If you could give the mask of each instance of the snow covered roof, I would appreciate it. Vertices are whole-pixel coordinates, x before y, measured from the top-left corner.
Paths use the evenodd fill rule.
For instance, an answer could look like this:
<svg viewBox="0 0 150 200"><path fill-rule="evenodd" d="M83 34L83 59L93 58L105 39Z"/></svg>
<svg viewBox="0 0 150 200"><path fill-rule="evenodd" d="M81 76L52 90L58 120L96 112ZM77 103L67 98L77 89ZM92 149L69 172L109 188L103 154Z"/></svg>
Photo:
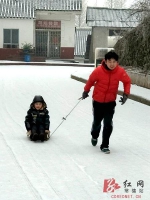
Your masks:
<svg viewBox="0 0 150 200"><path fill-rule="evenodd" d="M0 18L26 18L30 19L35 18L35 11L37 10L41 10L60 11L81 11L82 7L82 0L0 0Z"/></svg>
<svg viewBox="0 0 150 200"><path fill-rule="evenodd" d="M138 25L139 21L139 15L135 14L133 14L134 12L134 10L128 9L116 9L97 7L87 7L86 19L87 25L91 27L95 26L100 27L120 27L124 28L129 27L135 27Z"/></svg>

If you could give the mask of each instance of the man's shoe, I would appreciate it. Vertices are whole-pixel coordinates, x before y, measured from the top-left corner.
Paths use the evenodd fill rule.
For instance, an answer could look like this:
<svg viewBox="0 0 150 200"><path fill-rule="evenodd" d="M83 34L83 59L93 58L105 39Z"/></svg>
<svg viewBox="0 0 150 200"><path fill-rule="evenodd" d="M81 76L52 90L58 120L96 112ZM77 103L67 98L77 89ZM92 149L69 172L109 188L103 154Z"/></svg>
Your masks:
<svg viewBox="0 0 150 200"><path fill-rule="evenodd" d="M107 148L102 148L101 151L106 154L110 154L110 150Z"/></svg>
<svg viewBox="0 0 150 200"><path fill-rule="evenodd" d="M91 142L93 146L96 146L98 141L98 139L91 138Z"/></svg>

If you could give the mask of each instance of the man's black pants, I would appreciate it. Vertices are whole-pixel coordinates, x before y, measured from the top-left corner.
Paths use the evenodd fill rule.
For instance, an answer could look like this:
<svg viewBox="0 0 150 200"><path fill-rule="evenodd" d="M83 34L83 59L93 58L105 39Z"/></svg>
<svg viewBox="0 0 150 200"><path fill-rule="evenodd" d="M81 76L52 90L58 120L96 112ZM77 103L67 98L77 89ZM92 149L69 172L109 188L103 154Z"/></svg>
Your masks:
<svg viewBox="0 0 150 200"><path fill-rule="evenodd" d="M116 103L115 101L107 103L101 103L94 101L93 102L93 118L94 118L91 131L91 134L94 139L96 139L100 136L99 135L101 128L101 122L103 119L103 127L102 140L101 149L104 148L108 148L109 146L109 139L113 129L113 121L112 121L115 110Z"/></svg>

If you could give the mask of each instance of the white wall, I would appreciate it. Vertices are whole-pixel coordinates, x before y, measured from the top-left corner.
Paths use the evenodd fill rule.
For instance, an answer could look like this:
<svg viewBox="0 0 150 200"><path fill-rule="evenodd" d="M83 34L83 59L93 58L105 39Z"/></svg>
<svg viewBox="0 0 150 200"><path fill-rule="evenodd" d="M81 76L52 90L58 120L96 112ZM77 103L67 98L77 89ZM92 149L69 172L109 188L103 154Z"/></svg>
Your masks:
<svg viewBox="0 0 150 200"><path fill-rule="evenodd" d="M108 28L98 27L94 27L93 29L93 33L92 33L94 37L93 40L94 40L93 43L93 49L95 53L95 48L107 48L108 46L108 40L107 36L109 36L109 30Z"/></svg>
<svg viewBox="0 0 150 200"><path fill-rule="evenodd" d="M75 15L73 14L70 16L70 20L62 20L62 27L61 42L61 46L64 47L74 47L75 45L75 39L74 41L75 37Z"/></svg>
<svg viewBox="0 0 150 200"><path fill-rule="evenodd" d="M36 19L39 20L54 20L61 21L61 47L74 47L74 42L75 26L75 12L62 12L64 11L58 12L49 12L51 11L46 12L38 11L36 14Z"/></svg>
<svg viewBox="0 0 150 200"><path fill-rule="evenodd" d="M105 28L101 27L93 27L92 30L92 40L91 44L92 46L90 48L90 54L89 58L90 62L94 62L95 58L95 49L98 48L108 48L108 43L109 29L104 27Z"/></svg>
<svg viewBox="0 0 150 200"><path fill-rule="evenodd" d="M74 47L74 43L75 25L75 14L80 14L80 12L62 12L64 11L58 12L42 11L38 11L36 14L36 19L39 20L56 20L61 21L61 47ZM19 48L23 47L22 46L22 43L26 42L34 45L35 41L35 21L32 19L0 19L0 48L3 48L3 29L19 29Z"/></svg>
<svg viewBox="0 0 150 200"><path fill-rule="evenodd" d="M108 48L113 48L117 42L117 41L123 37L120 36L108 36Z"/></svg>
<svg viewBox="0 0 150 200"><path fill-rule="evenodd" d="M28 20L30 19L0 19L0 48L3 48L3 29L19 29L19 48L23 47L22 46L22 43L26 42L29 43L33 44L33 21L32 19Z"/></svg>

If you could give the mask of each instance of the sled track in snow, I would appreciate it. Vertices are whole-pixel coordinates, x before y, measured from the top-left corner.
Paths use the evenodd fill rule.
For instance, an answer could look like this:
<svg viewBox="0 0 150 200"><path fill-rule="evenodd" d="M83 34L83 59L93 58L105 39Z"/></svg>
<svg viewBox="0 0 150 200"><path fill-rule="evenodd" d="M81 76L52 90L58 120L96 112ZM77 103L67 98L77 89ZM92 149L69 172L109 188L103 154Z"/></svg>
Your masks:
<svg viewBox="0 0 150 200"><path fill-rule="evenodd" d="M33 185L25 172L19 162L12 148L6 140L2 132L0 132L0 133L2 137L4 142L8 148L10 153L14 159L17 165L20 170L21 174L25 177L25 179L27 182L29 186L29 188L34 196L37 198L35 199L42 200L42 198L36 189ZM6 112L11 118L12 119L13 119L9 112L8 111L5 101L5 87L2 87L3 89L3 96L2 94L4 109L5 107L5 112L2 112L4 113ZM2 119L4 120L5 122L5 124L8 124L8 121L6 122L5 118ZM13 120L14 122L19 125L18 123L16 123L17 122ZM3 85L4 86L4 82ZM6 119L8 120L8 118Z"/></svg>
<svg viewBox="0 0 150 200"><path fill-rule="evenodd" d="M24 176L28 183L30 189L36 198L40 200L44 200L43 199L36 188L34 186L31 182L29 178L28 177L28 176L23 169L23 168L18 159L17 158L17 157L13 151L13 150L6 140L5 140L4 136L0 131L0 135L1 134L6 145L8 147L11 154L13 156L16 163L21 172ZM25 145L24 145L22 141L20 141L22 144L24 150L29 153L30 157L34 162L36 167L40 168L39 169L47 180L47 181L49 184L50 188L52 188L52 189L57 196L58 194L56 193L58 193L52 186L50 183L50 178L44 169L39 163L39 162L36 161L32 153L30 152L29 151ZM10 118L16 125L17 123L17 126L24 131L23 127L15 120L14 119L10 112L8 110L6 105L6 101L4 101L5 97L5 87L3 87L3 100L4 104L3 104L5 109L5 113L7 113L7 116L10 116ZM9 90L12 91L12 90L13 89ZM12 97L12 92L11 95ZM24 137L26 137L25 135ZM31 142L30 140L29 142Z"/></svg>
<svg viewBox="0 0 150 200"><path fill-rule="evenodd" d="M27 182L28 182L29 188L36 198L36 199L43 200L42 198L36 189L30 181L28 177L24 171L17 158L15 154L10 146L6 141L3 134L0 132L1 136L2 136L3 140L8 148L10 152L10 153L14 158L15 161L17 165L20 170L21 174L23 174Z"/></svg>

